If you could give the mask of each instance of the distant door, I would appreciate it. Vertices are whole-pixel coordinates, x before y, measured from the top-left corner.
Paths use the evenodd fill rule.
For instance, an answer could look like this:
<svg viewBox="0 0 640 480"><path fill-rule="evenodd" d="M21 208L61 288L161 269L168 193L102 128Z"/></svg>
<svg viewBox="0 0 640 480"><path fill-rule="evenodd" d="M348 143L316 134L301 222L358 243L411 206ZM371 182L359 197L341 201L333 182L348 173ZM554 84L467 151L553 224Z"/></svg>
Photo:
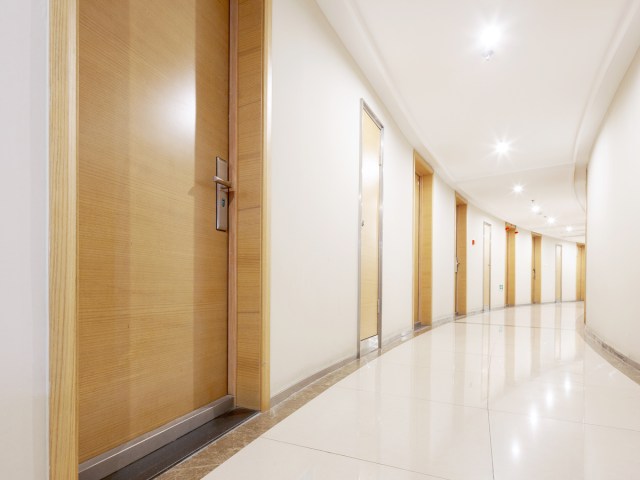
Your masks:
<svg viewBox="0 0 640 480"><path fill-rule="evenodd" d="M456 248L455 271L455 313L458 315L465 315L467 310L466 304L467 288L466 290L467 276L466 262L467 234L467 205L463 203L458 203L456 207Z"/></svg>
<svg viewBox="0 0 640 480"><path fill-rule="evenodd" d="M360 341L376 336L379 332L380 304L380 195L380 176L382 156L382 127L373 117L366 107L362 109L361 156L361 224L360 279Z"/></svg>
<svg viewBox="0 0 640 480"><path fill-rule="evenodd" d="M562 245L556 245L556 249L555 270L556 273L555 278L555 302L562 302Z"/></svg>
<svg viewBox="0 0 640 480"><path fill-rule="evenodd" d="M491 225L485 222L484 224L483 237L483 310L487 310L490 309L491 288Z"/></svg>
<svg viewBox="0 0 640 480"><path fill-rule="evenodd" d="M542 275L541 268L541 236L535 235L532 238L532 303L541 303L541 279Z"/></svg>
<svg viewBox="0 0 640 480"><path fill-rule="evenodd" d="M514 306L516 302L516 232L515 226L509 225L506 231L506 270L505 293L505 304L509 306Z"/></svg>
<svg viewBox="0 0 640 480"><path fill-rule="evenodd" d="M577 257L576 290L576 299L579 301L585 301L585 245L577 245Z"/></svg>
<svg viewBox="0 0 640 480"><path fill-rule="evenodd" d="M413 305L414 312L413 313L413 320L414 324L419 323L419 290L420 286L419 277L419 249L420 213L420 176L415 173L414 194L414 270L414 282Z"/></svg>

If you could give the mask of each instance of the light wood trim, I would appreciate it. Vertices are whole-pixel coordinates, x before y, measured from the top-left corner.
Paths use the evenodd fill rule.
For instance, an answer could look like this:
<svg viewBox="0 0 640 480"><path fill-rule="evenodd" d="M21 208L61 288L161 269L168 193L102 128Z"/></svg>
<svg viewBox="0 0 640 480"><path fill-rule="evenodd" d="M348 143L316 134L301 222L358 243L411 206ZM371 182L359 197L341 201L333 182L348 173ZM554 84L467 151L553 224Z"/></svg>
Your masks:
<svg viewBox="0 0 640 480"><path fill-rule="evenodd" d="M467 205L468 203L468 201L457 192L455 192L456 206L463 205Z"/></svg>
<svg viewBox="0 0 640 480"><path fill-rule="evenodd" d="M78 478L78 411L76 283L77 279L77 118L77 0L50 0L50 114L49 121L50 217L49 288L49 343L50 387L49 414L49 479L54 480L66 480Z"/></svg>
<svg viewBox="0 0 640 480"><path fill-rule="evenodd" d="M413 235L413 292L412 296L413 308L413 322L414 324L419 322L419 237L420 215L420 176L414 171L414 202Z"/></svg>
<svg viewBox="0 0 640 480"><path fill-rule="evenodd" d="M433 174L420 175L420 195L419 236L418 264L419 274L418 308L419 316L419 323L423 325L428 326L432 324L432 294L433 278L432 274L433 224ZM416 174L418 164L416 161Z"/></svg>
<svg viewBox="0 0 640 480"><path fill-rule="evenodd" d="M465 315L467 312L467 212L468 206L464 203L459 203L456 207L456 257L458 262L458 270L456 274L455 298L456 304L456 315Z"/></svg>
<svg viewBox="0 0 640 480"><path fill-rule="evenodd" d="M229 256L228 261L228 280L229 284L228 295L228 394L236 396L237 348L237 230L236 226L238 221L236 191L229 191L229 223L230 227L228 233ZM230 1L229 6L229 142L229 178L233 186L237 185L238 171L237 165L238 161L238 134L237 130L238 110L238 6L236 1Z"/></svg>
<svg viewBox="0 0 640 480"><path fill-rule="evenodd" d="M531 303L541 303L541 286L542 272L541 267L542 263L541 259L542 253L542 238L540 235L532 234L532 267L535 271L535 278L533 278L533 270L532 273L532 296Z"/></svg>
<svg viewBox="0 0 640 480"><path fill-rule="evenodd" d="M419 176L430 175L434 174L434 170L431 166L418 152L414 150L413 155L414 159L414 163L415 173L419 175Z"/></svg>
<svg viewBox="0 0 640 480"><path fill-rule="evenodd" d="M585 259L585 245L578 244L577 247L576 275L576 300L581 301L585 301L586 270Z"/></svg>
<svg viewBox="0 0 640 480"><path fill-rule="evenodd" d="M269 302L268 280L269 276L269 236L268 227L269 217L268 166L270 99L270 52L269 48L270 6L267 0L231 0L237 4L238 18L238 106L237 129L238 140L237 215L237 257L238 261L237 280L237 354L236 401L239 406L256 409L267 409L269 404L269 322L268 318Z"/></svg>
<svg viewBox="0 0 640 480"><path fill-rule="evenodd" d="M506 232L507 249L506 268L506 280L505 303L509 306L514 306L516 303L516 233L516 226L511 224L506 224L507 231Z"/></svg>
<svg viewBox="0 0 640 480"><path fill-rule="evenodd" d="M261 358L261 396L260 401L262 411L270 409L270 264L271 252L270 248L271 202L270 192L271 166L271 127L272 99L271 90L272 86L271 67L272 10L272 0L264 0L263 53L263 137L262 204L263 208L262 231L262 320L261 335L262 339Z"/></svg>

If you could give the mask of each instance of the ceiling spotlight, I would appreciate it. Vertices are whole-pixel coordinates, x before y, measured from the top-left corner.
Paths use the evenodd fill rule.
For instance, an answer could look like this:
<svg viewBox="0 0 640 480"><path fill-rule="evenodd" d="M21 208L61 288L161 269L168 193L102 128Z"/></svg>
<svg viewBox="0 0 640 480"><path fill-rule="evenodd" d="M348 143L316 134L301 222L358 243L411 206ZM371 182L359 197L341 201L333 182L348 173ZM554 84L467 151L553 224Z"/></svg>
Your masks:
<svg viewBox="0 0 640 480"><path fill-rule="evenodd" d="M510 146L508 142L502 141L498 141L495 147L495 152L499 155L501 156L507 154L510 148Z"/></svg>
<svg viewBox="0 0 640 480"><path fill-rule="evenodd" d="M533 200L531 202L532 204L531 209L533 213L538 213L541 211L541 207L540 206L535 204Z"/></svg>
<svg viewBox="0 0 640 480"><path fill-rule="evenodd" d="M515 186L514 184L513 191L515 193L522 193L523 191L523 186L520 184L516 184Z"/></svg>
<svg viewBox="0 0 640 480"><path fill-rule="evenodd" d="M480 37L480 46L481 44L483 58L488 61L492 58L495 53L495 49L499 42L501 37L501 31L499 27L495 25L489 25L481 32Z"/></svg>
<svg viewBox="0 0 640 480"><path fill-rule="evenodd" d="M547 221L550 224L554 224L556 220L555 219L554 217L549 217L548 216Z"/></svg>
<svg viewBox="0 0 640 480"><path fill-rule="evenodd" d="M573 231L573 227L571 226L567 226L566 229L567 232L571 232Z"/></svg>

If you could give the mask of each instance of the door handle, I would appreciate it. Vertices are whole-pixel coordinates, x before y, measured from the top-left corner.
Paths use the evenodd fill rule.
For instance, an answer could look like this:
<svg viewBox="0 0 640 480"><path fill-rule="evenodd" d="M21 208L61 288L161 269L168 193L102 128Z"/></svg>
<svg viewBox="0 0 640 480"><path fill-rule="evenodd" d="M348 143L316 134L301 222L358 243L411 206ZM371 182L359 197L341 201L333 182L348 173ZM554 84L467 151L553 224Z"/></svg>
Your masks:
<svg viewBox="0 0 640 480"><path fill-rule="evenodd" d="M222 186L226 189L232 192L233 188L233 187L232 183L227 180L225 180L220 177L216 175L216 176L213 177L214 184L215 183Z"/></svg>
<svg viewBox="0 0 640 480"><path fill-rule="evenodd" d="M213 178L214 183L216 184L216 229L220 231L228 231L228 200L229 192L232 191L232 185L228 178L228 162L220 157L216 157L216 174Z"/></svg>

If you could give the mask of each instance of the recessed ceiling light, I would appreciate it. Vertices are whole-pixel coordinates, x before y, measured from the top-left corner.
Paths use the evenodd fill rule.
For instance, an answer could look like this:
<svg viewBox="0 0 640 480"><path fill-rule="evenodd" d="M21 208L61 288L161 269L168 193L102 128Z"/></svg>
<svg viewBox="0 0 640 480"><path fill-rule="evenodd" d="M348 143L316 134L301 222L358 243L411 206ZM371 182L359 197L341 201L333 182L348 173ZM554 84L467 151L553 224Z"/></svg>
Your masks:
<svg viewBox="0 0 640 480"><path fill-rule="evenodd" d="M573 231L573 227L571 226L567 226L566 229L567 232L569 232Z"/></svg>
<svg viewBox="0 0 640 480"><path fill-rule="evenodd" d="M507 154L510 148L510 146L508 142L504 141L499 141L498 143L497 141L495 148L495 152L499 155L503 155Z"/></svg>
<svg viewBox="0 0 640 480"><path fill-rule="evenodd" d="M550 224L554 224L556 220L555 219L554 217L549 217L548 216L547 221Z"/></svg>
<svg viewBox="0 0 640 480"><path fill-rule="evenodd" d="M516 184L515 186L514 184L513 191L515 193L522 193L524 188L523 187L521 184Z"/></svg>
<svg viewBox="0 0 640 480"><path fill-rule="evenodd" d="M482 55L485 60L489 60L493 57L496 48L501 38L502 34L501 29L497 25L493 24L494 25L489 25L484 28L480 35L480 44L482 48Z"/></svg>
<svg viewBox="0 0 640 480"><path fill-rule="evenodd" d="M541 209L542 208L538 205L534 205L536 204L532 205L531 209L533 213L539 213Z"/></svg>

